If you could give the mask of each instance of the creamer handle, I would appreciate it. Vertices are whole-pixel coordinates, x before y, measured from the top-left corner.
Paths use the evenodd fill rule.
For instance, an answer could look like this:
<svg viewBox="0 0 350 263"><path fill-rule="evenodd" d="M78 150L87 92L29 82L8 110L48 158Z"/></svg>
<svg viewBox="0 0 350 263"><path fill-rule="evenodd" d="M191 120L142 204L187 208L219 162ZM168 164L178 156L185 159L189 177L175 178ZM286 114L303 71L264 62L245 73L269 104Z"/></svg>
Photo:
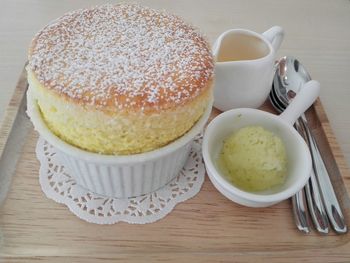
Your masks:
<svg viewBox="0 0 350 263"><path fill-rule="evenodd" d="M278 50L284 38L284 31L282 27L278 26L273 26L262 34L266 39L270 42L276 52Z"/></svg>

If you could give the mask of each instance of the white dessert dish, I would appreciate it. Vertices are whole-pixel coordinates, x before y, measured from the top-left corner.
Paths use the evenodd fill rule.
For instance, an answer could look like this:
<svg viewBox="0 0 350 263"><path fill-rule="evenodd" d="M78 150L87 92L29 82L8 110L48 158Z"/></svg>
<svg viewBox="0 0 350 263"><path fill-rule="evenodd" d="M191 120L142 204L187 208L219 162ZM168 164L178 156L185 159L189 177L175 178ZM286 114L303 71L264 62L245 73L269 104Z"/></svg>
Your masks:
<svg viewBox="0 0 350 263"><path fill-rule="evenodd" d="M306 183L310 175L312 164L311 157L307 146L304 140L292 126L297 118L312 104L319 94L319 83L315 81L311 81L305 84L309 86L301 90L286 110L279 116L266 112L254 109L242 108L230 110L223 113L216 117L208 126L205 133L203 141L203 156L208 174L210 179L216 188L225 196L229 199L241 205L252 207L264 207L273 205L292 196L301 189ZM273 191L268 191L256 193L243 191L228 181L218 168L216 161L224 140L231 134L241 128L250 125L258 125L272 132L281 138L285 146L287 155L287 178L284 184Z"/></svg>

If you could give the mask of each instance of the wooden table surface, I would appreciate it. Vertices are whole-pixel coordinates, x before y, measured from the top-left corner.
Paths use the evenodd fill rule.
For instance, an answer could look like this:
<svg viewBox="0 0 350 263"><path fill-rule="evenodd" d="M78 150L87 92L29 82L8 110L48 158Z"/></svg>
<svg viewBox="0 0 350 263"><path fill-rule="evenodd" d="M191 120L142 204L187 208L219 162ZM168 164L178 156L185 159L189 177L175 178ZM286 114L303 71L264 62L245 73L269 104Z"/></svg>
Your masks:
<svg viewBox="0 0 350 263"><path fill-rule="evenodd" d="M337 140L345 156L347 163L350 164L350 141L349 137L350 125L350 87L348 81L350 70L350 1L322 1L318 0L298 1L281 1L277 0L251 1L219 1L206 0L190 1L181 0L173 1L150 0L136 2L159 9L165 9L180 16L200 28L212 43L221 32L231 28L247 28L261 33L274 25L280 25L286 30L286 36L277 56L293 55L300 59L309 70L313 78L321 82L321 100L326 111ZM0 0L0 118L2 118L5 109L11 96L26 59L27 48L32 37L38 30L50 21L68 11L83 7L99 4L108 1L86 1L24 0L20 1ZM308 249L297 251L279 251L272 254L267 251L263 251L251 253L237 251L233 254L223 251L219 253L197 253L185 254L181 253L159 254L147 263L154 260L165 261L170 258L174 260L188 262L212 262L216 261L241 262L259 261L274 262L313 262L323 256L323 262L343 262L350 261L350 244L333 250L326 250ZM66 258L63 254L61 258L52 258L50 262L76 262L78 258ZM133 260L141 262L150 256L146 253L134 256ZM41 259L35 257L35 251L31 251L33 256L28 262L35 262ZM121 254L120 261L127 261ZM91 258L92 263L100 260ZM88 258L84 258L84 262L90 262ZM270 238L266 236L266 243Z"/></svg>

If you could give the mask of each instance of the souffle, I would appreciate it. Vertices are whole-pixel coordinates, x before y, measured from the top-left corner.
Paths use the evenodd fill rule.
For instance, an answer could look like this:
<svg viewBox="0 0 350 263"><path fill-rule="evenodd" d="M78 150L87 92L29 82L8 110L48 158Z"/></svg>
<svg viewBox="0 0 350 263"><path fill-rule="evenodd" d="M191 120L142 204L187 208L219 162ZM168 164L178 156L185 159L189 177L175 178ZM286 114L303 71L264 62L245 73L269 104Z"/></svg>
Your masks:
<svg viewBox="0 0 350 263"><path fill-rule="evenodd" d="M46 125L55 135L70 144L90 152L113 155L129 155L153 150L161 147L175 140L187 132L202 115L211 100L212 94L213 61L210 49L204 38L191 26L187 24L178 17L167 13L136 5L119 4L121 5L107 5L71 12L54 21L43 29L34 37L29 51L28 78L30 91L34 96Z"/></svg>

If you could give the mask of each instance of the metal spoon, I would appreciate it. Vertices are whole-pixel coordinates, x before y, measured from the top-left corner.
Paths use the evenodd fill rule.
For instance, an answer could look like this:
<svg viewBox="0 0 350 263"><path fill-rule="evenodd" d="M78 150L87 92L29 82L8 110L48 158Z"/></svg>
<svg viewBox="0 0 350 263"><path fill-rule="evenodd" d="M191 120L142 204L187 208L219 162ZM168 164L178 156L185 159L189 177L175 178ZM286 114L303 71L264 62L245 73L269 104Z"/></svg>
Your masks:
<svg viewBox="0 0 350 263"><path fill-rule="evenodd" d="M313 218L315 225L318 230L324 228L321 224L326 224L324 212L322 209L322 204L321 200L317 195L318 184L321 191L323 201L328 217L333 228L338 233L347 233L347 228L344 217L334 191L326 168L315 140L308 126L306 116L302 115L296 125L304 129L310 149L311 154L313 161L313 165L315 176L311 176L310 180L311 188L312 186L313 199L308 201L308 203L312 202L314 205L316 214ZM274 77L273 86L275 98L282 106L287 107L295 95L307 81L312 79L304 67L300 63L298 60L292 57L283 57L279 62L278 68Z"/></svg>
<svg viewBox="0 0 350 263"><path fill-rule="evenodd" d="M293 214L295 222L296 225L299 230L305 233L310 233L310 224L307 215L307 209L305 195L304 189L301 189L300 191L295 194L292 198L292 204ZM276 98L275 91L272 89L269 96L270 101L272 105L276 110L277 112L282 113L285 109L285 108ZM304 137L304 134L300 134ZM309 184L308 182L307 185Z"/></svg>

